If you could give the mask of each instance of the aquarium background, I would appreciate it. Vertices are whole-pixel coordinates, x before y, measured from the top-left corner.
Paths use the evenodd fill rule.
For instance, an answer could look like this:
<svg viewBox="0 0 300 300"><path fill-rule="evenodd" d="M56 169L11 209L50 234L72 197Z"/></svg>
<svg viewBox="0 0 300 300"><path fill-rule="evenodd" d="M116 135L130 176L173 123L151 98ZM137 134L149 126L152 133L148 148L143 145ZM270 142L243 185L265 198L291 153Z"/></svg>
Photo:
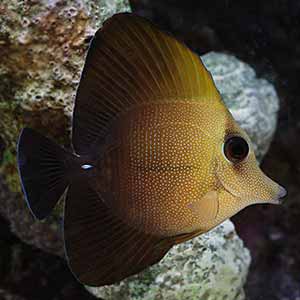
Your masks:
<svg viewBox="0 0 300 300"><path fill-rule="evenodd" d="M245 287L246 300L300 300L300 294L300 129L300 2L296 0L239 1L221 0L199 1L186 1L131 0L130 4L133 11L148 18L183 41L200 55L213 51L223 52L233 55L252 66L258 75L274 84L280 99L280 110L277 128L273 141L267 154L262 161L262 167L264 171L287 189L289 193L283 206L255 206L246 209L233 218L237 231L251 252L252 261ZM96 299L83 288L72 276L63 259L24 242L14 234L7 216L13 212L14 208L4 206L8 198L20 197L11 188L7 182L7 161L13 160L8 154L8 144L6 136L0 132L0 157L2 174L0 178L0 199L2 203L0 223L0 299ZM6 17L13 21L18 11L14 10L17 1L3 1L0 5L0 12L12 13ZM0 20L0 54L3 63L7 49L3 47L7 41L6 30ZM0 97L6 93L12 81L0 80ZM2 123L4 114L9 123L10 110L2 105ZM35 5L33 1L19 1L19 5ZM101 1L91 1L95 7L101 5ZM38 235L43 230L35 228L34 234ZM49 1L57 4L65 1ZM16 216L22 221L23 215ZM34 114L25 118L35 118ZM50 124L42 124L45 128Z"/></svg>

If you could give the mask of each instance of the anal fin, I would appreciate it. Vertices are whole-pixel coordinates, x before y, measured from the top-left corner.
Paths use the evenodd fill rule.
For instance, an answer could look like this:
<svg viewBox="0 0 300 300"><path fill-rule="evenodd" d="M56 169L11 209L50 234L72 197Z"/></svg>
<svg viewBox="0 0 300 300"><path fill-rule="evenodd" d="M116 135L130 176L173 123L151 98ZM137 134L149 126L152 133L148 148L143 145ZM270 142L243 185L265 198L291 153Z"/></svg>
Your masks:
<svg viewBox="0 0 300 300"><path fill-rule="evenodd" d="M93 190L86 181L70 186L67 195L65 205L64 232L65 247L69 265L74 274L78 279L82 283L93 286L99 286L112 284L139 272L162 259L167 252L172 247L173 243L145 233L129 226L112 214L110 210Z"/></svg>

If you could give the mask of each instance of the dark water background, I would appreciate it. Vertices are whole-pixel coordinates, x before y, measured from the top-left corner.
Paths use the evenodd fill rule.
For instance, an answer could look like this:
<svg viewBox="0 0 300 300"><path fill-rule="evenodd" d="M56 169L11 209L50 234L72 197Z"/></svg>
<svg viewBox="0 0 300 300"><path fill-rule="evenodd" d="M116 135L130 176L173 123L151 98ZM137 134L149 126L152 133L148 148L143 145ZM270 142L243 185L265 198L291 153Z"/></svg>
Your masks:
<svg viewBox="0 0 300 300"><path fill-rule="evenodd" d="M287 201L282 207L258 206L248 208L233 218L238 231L251 251L253 260L246 287L247 300L300 300L300 93L300 0L232 1L228 0L188 1L131 0L132 10L149 18L163 28L173 33L200 54L213 50L228 52L251 64L259 75L274 83L281 100L278 129L270 149L262 164L264 171L288 189L289 195ZM0 265L0 299L94 299L73 278L63 260L24 244L11 233L5 220L0 219L0 244L2 259ZM0 159L3 142L0 141Z"/></svg>

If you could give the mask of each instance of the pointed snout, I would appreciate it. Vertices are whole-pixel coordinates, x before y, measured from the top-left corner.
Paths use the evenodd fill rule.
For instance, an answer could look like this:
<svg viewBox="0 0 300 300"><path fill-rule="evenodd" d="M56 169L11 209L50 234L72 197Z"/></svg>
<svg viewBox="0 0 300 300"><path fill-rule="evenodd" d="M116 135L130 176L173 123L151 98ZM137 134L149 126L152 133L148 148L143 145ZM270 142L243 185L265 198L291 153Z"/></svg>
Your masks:
<svg viewBox="0 0 300 300"><path fill-rule="evenodd" d="M285 188L281 186L279 186L279 190L275 198L273 199L276 204L282 204L283 202L284 197L287 195L287 192Z"/></svg>

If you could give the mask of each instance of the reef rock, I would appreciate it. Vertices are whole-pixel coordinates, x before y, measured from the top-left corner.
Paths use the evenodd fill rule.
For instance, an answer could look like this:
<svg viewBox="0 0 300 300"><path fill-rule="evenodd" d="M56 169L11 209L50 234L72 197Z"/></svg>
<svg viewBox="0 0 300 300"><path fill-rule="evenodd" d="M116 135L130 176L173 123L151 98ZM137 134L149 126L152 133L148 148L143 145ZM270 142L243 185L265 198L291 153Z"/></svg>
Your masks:
<svg viewBox="0 0 300 300"><path fill-rule="evenodd" d="M101 299L110 300L153 300L157 299L164 300L218 300L222 299L235 300L240 300L244 299L244 295L243 286L246 280L250 259L249 251L243 246L243 242L239 239L235 231L232 223L228 220L213 230L208 233L176 246L172 248L166 256L160 262L141 273L131 277L119 283L114 285L97 288L88 287L88 290Z"/></svg>
<svg viewBox="0 0 300 300"><path fill-rule="evenodd" d="M88 0L18 1L2 0L0 4L0 54L2 58L0 65L0 212L10 223L12 231L24 241L51 253L62 255L63 247L61 236L61 208L57 209L51 218L44 222L37 222L30 214L21 195L16 165L16 143L20 129L25 126L37 129L66 147L70 146L69 134L74 96L82 68L89 41L96 29L100 27L104 19L117 12L130 10L126 0ZM243 299L242 287L245 280L250 260L249 253L237 236L231 222L228 221L211 232L173 248L161 263L144 272L143 276L133 277L117 285L91 290L96 294L108 299L169 299ZM254 70L246 64L229 55L217 53L210 53L202 57L204 62L213 75L217 86L233 115L252 138L257 153L260 159L267 150L275 129L278 106L278 100L274 87L265 80L256 78Z"/></svg>

